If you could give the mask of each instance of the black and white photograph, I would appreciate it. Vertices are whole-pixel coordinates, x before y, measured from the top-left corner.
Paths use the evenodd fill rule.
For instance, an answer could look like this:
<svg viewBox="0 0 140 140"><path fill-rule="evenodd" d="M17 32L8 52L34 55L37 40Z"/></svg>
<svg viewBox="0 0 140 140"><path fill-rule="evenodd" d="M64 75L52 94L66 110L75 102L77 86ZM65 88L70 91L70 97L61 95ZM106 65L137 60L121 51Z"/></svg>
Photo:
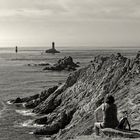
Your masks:
<svg viewBox="0 0 140 140"><path fill-rule="evenodd" d="M0 0L0 140L140 140L140 0Z"/></svg>

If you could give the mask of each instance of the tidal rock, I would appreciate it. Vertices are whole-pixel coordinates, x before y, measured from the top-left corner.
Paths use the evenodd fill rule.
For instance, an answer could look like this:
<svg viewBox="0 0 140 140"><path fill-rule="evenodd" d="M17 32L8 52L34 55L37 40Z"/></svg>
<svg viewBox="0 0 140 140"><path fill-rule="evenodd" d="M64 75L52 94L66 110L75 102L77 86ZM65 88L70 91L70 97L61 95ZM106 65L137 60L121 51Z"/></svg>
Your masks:
<svg viewBox="0 0 140 140"><path fill-rule="evenodd" d="M52 66L50 66L43 69L45 70L49 70L60 71L64 70L71 71L72 70L73 71L77 69L75 68L80 66L73 62L73 61L72 57L68 56L70 57L65 57L62 59L58 60L58 62Z"/></svg>
<svg viewBox="0 0 140 140"><path fill-rule="evenodd" d="M21 97L15 98L17 99L10 100L10 102L15 104L16 103L23 103L31 101L37 99L39 96L39 94L37 94L27 97L19 98Z"/></svg>
<svg viewBox="0 0 140 140"><path fill-rule="evenodd" d="M12 102L15 103L22 103L22 99L19 97L17 98Z"/></svg>
<svg viewBox="0 0 140 140"><path fill-rule="evenodd" d="M43 66L41 67L45 66L49 66L51 64L47 63L43 62L45 63L33 64L35 63L29 64L26 65L31 66L33 67L34 66Z"/></svg>

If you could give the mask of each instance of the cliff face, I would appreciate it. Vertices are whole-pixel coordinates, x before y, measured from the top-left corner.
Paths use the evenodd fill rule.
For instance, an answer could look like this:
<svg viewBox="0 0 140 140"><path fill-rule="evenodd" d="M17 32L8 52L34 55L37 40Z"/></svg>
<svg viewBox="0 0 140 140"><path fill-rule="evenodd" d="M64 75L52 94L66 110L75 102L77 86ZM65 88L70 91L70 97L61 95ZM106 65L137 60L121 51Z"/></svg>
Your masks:
<svg viewBox="0 0 140 140"><path fill-rule="evenodd" d="M129 114L131 125L131 127L140 128L140 68L140 61L139 52L134 59L129 59L122 56L118 53L117 55L113 55L105 57L99 56L95 57L91 64L86 67L74 72L70 74L65 83L56 89L48 96L41 102L39 102L33 110L33 112L41 114L48 114L44 121L42 118L37 120L38 122L42 119L44 123L50 125L61 121L56 121L58 120L65 121L66 119L59 114L62 112L66 112L68 118L69 118L67 122L62 127L59 124L58 131L54 131L58 134L53 139L58 139L65 140L69 138L73 138L79 135L88 135L93 133L94 121L94 110L99 106L100 106L102 102L105 95L109 94L114 96L118 107L118 119L124 111L127 111ZM40 99L39 96L35 101Z"/></svg>

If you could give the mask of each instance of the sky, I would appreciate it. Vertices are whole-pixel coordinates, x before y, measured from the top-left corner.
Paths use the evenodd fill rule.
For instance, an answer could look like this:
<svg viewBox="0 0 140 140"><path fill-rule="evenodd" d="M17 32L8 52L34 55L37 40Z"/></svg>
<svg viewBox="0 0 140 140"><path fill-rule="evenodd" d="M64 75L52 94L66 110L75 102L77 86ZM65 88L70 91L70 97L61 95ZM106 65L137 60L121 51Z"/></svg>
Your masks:
<svg viewBox="0 0 140 140"><path fill-rule="evenodd" d="M0 0L0 47L13 46L48 46L54 41L59 46L93 46L91 47L98 46L140 46L140 0Z"/></svg>

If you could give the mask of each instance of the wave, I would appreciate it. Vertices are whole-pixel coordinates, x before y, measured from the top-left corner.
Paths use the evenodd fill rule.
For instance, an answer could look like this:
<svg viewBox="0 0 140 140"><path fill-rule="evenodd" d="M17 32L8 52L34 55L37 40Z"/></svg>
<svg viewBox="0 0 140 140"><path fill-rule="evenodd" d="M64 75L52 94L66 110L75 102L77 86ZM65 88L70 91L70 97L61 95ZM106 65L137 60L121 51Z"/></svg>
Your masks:
<svg viewBox="0 0 140 140"><path fill-rule="evenodd" d="M6 102L8 105L14 104L10 101L10 100Z"/></svg>
<svg viewBox="0 0 140 140"><path fill-rule="evenodd" d="M26 102L25 104L25 102L21 103L16 103L15 105L23 107L25 107ZM9 105L15 104L11 101L9 100L5 103Z"/></svg>
<svg viewBox="0 0 140 140"><path fill-rule="evenodd" d="M2 106L2 109L0 111L0 119L7 108L6 103L5 105L4 101L0 101Z"/></svg>
<svg viewBox="0 0 140 140"><path fill-rule="evenodd" d="M45 126L43 125L39 125L35 123L34 124L34 120L26 120L26 121L19 123L17 123L13 126L18 127L24 127L35 128L39 128Z"/></svg>
<svg viewBox="0 0 140 140"><path fill-rule="evenodd" d="M51 140L51 138L47 138L45 137L41 140Z"/></svg>
<svg viewBox="0 0 140 140"><path fill-rule="evenodd" d="M16 113L18 113L24 116L35 116L37 114L33 113L32 114L32 110L16 110L15 109Z"/></svg>

